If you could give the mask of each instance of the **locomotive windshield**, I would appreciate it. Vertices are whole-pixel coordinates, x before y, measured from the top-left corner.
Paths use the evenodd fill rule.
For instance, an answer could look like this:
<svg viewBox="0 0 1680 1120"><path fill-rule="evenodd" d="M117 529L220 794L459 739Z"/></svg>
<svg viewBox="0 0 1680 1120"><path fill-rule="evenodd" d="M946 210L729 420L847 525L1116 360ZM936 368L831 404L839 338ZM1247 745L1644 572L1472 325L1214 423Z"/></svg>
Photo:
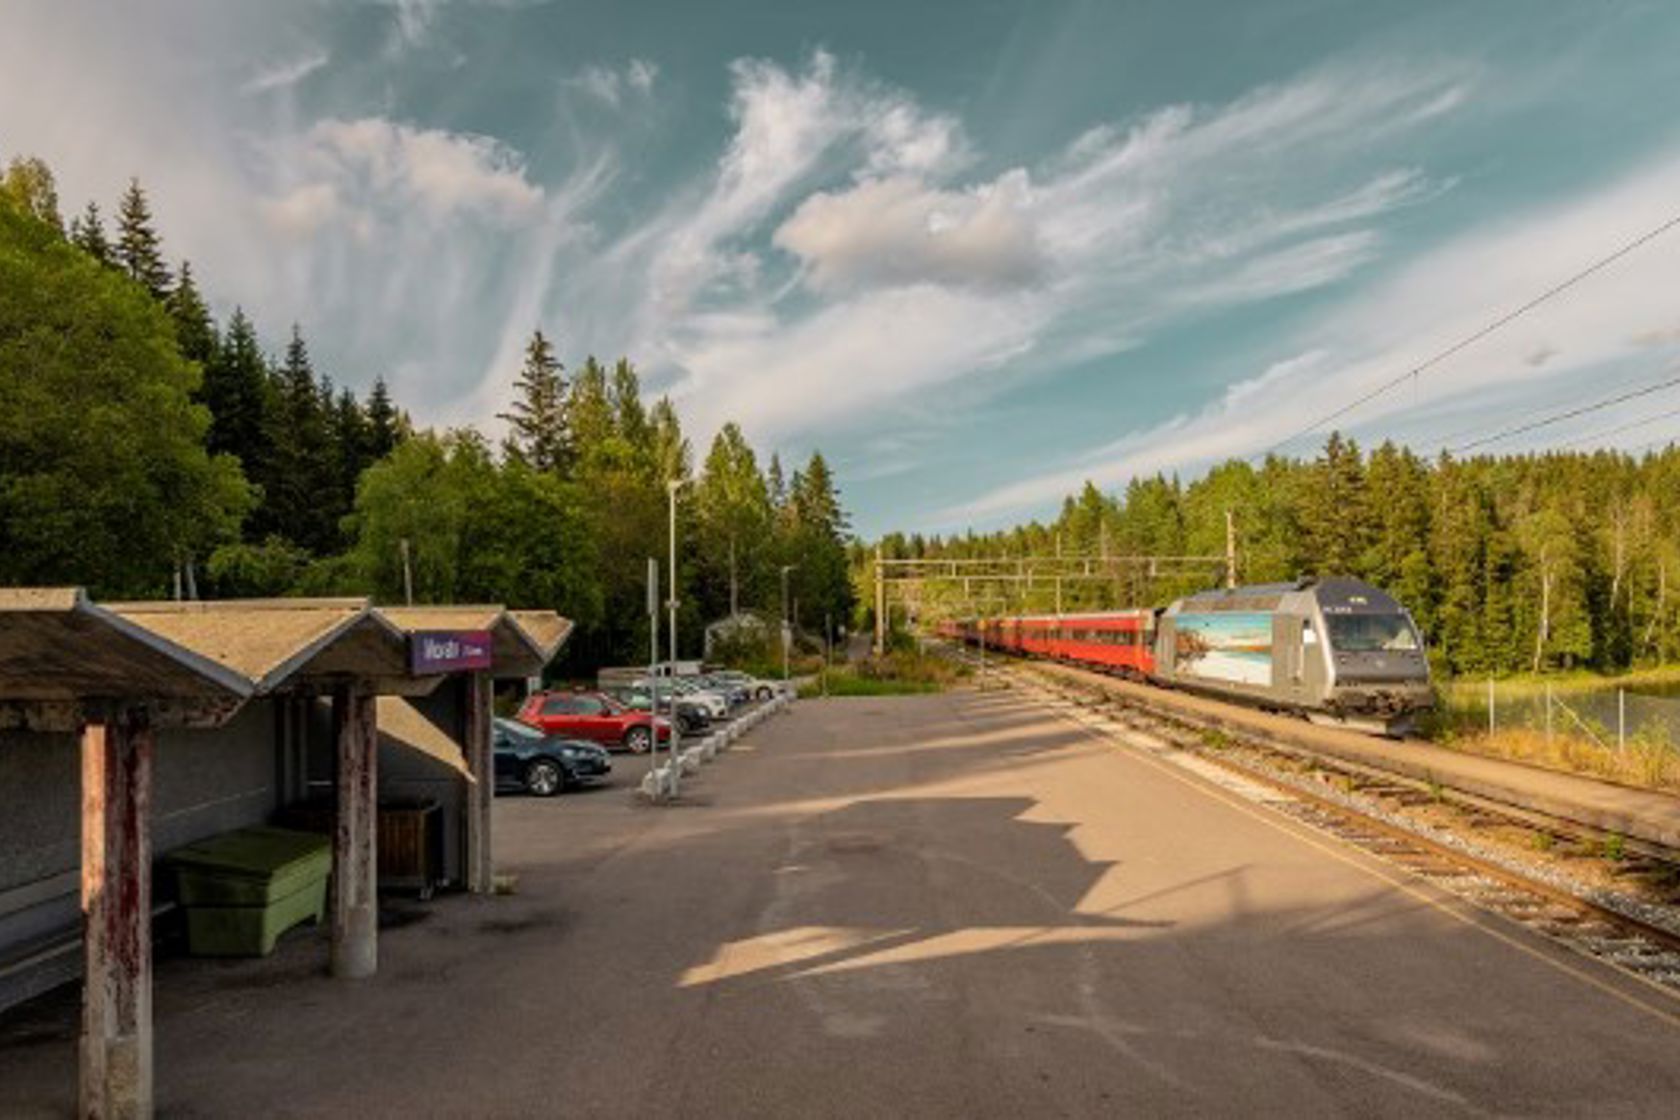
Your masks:
<svg viewBox="0 0 1680 1120"><path fill-rule="evenodd" d="M1338 651L1351 653L1393 651L1415 651L1419 649L1419 640L1410 622L1403 614L1333 614L1326 617L1328 635L1332 646Z"/></svg>

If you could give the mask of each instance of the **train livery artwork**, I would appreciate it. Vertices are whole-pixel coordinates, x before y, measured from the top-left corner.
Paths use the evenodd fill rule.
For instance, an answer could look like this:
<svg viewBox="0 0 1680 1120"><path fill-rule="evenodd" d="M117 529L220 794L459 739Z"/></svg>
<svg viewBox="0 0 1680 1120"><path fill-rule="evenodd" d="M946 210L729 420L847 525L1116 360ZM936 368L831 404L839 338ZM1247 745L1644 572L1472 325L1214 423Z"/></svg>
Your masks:
<svg viewBox="0 0 1680 1120"><path fill-rule="evenodd" d="M1272 683L1273 651L1271 614L1243 612L1239 613L1179 615L1175 632L1174 661L1180 672L1203 679L1269 687Z"/></svg>
<svg viewBox="0 0 1680 1120"><path fill-rule="evenodd" d="M1418 713L1432 707L1433 695L1424 645L1406 609L1381 590L1357 580L1334 578L1213 590L1182 598L1161 609L946 621L936 629L944 637L1017 655L1054 659L1253 705L1393 736L1406 734Z"/></svg>

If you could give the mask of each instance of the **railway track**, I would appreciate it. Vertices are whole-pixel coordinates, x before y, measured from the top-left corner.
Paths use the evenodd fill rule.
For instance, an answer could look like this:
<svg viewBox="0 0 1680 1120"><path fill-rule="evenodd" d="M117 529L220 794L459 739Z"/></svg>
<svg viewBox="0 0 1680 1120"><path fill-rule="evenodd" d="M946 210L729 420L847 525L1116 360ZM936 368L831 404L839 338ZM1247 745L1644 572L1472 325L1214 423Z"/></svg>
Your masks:
<svg viewBox="0 0 1680 1120"><path fill-rule="evenodd" d="M1503 827L1586 845L1610 843L1578 826L1519 809L1462 798L1451 799L1461 828L1416 820L1414 810L1447 802L1445 791L1313 753L1297 745L1272 743L1261 732L1237 731L1109 695L1100 675L1079 673L1079 682L1035 672L1029 663L1012 663L988 654L988 672L1001 674L1018 692L1102 734L1118 738L1329 837L1378 858L1438 890L1523 927L1568 950L1603 963L1673 997L1680 997L1680 914L1675 885L1680 883L1680 852L1642 849L1617 863L1622 876L1670 884L1659 900L1597 886L1482 841L1476 834Z"/></svg>

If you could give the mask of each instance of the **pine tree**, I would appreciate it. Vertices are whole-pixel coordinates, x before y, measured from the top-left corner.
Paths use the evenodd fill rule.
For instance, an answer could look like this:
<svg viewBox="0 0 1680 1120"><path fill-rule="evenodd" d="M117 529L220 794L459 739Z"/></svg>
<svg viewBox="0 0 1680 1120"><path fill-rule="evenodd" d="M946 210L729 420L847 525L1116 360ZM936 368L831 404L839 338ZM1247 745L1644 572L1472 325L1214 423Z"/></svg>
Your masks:
<svg viewBox="0 0 1680 1120"><path fill-rule="evenodd" d="M90 201L80 217L71 221L70 240L103 265L114 265L114 254L106 233L102 216L96 203Z"/></svg>
<svg viewBox="0 0 1680 1120"><path fill-rule="evenodd" d="M260 485L265 484L270 455L267 418L270 408L267 368L253 326L241 308L236 308L230 320L225 338L205 367L201 398L211 413L211 425L205 442L210 452L231 454L241 460L247 477Z"/></svg>
<svg viewBox="0 0 1680 1120"><path fill-rule="evenodd" d="M393 405L387 383L382 376L376 379L369 396L365 412L368 427L367 452L370 462L376 462L385 458L394 450L400 440L401 434L398 414Z"/></svg>
<svg viewBox="0 0 1680 1120"><path fill-rule="evenodd" d="M322 403L321 392L300 328L294 325L283 363L273 377L275 402L269 436L273 449L272 469L265 481L264 515L267 529L320 556L335 550L339 538L338 511L329 499L337 492L340 464L332 448L327 414Z"/></svg>
<svg viewBox="0 0 1680 1120"><path fill-rule="evenodd" d="M171 278L163 257L147 199L137 179L132 179L119 207L117 243L115 253L117 260L130 277L140 283L160 302L167 297Z"/></svg>
<svg viewBox="0 0 1680 1120"><path fill-rule="evenodd" d="M174 322L182 356L205 367L212 361L218 342L216 330L208 309L194 282L190 262L183 261L175 285L166 298L166 308Z"/></svg>
<svg viewBox="0 0 1680 1120"><path fill-rule="evenodd" d="M572 450L567 411L567 389L563 376L564 367L555 356L550 342L539 328L527 344L525 362L515 383L516 398L509 412L499 414L499 418L508 422L510 430L503 446L507 456L541 471L564 475L570 465Z"/></svg>
<svg viewBox="0 0 1680 1120"><path fill-rule="evenodd" d="M375 461L372 451L371 428L366 415L353 392L346 387L339 395L333 408L333 441L338 451L340 500L338 512L341 516L348 513L353 506L357 485L362 472Z"/></svg>
<svg viewBox="0 0 1680 1120"><path fill-rule="evenodd" d="M1308 543L1308 555L1315 573L1322 576L1357 575L1369 535L1366 524L1368 505L1365 497L1362 459L1357 445L1333 432L1313 472L1312 484L1302 495L1301 523Z"/></svg>

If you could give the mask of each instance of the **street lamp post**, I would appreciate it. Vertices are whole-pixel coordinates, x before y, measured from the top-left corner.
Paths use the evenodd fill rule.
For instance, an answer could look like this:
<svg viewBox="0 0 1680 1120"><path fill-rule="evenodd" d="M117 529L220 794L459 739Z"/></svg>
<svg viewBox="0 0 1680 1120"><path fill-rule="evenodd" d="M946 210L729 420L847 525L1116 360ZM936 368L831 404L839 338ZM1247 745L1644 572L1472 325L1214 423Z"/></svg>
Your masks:
<svg viewBox="0 0 1680 1120"><path fill-rule="evenodd" d="M788 611L788 573L799 566L795 564L781 565L782 615L782 633L784 682L789 681L789 656L791 640Z"/></svg>
<svg viewBox="0 0 1680 1120"><path fill-rule="evenodd" d="M680 753L680 734L678 725L676 693L674 686L677 656L677 614L678 610L676 548L676 494L688 480L679 478L667 481L669 519L668 524L668 578L669 596L667 601L668 613L669 657L665 683L667 692L669 709L669 737L668 758L670 762L673 796L679 791L681 770ZM654 727L654 741L657 745L657 726ZM659 683L657 677L653 683L656 691Z"/></svg>

